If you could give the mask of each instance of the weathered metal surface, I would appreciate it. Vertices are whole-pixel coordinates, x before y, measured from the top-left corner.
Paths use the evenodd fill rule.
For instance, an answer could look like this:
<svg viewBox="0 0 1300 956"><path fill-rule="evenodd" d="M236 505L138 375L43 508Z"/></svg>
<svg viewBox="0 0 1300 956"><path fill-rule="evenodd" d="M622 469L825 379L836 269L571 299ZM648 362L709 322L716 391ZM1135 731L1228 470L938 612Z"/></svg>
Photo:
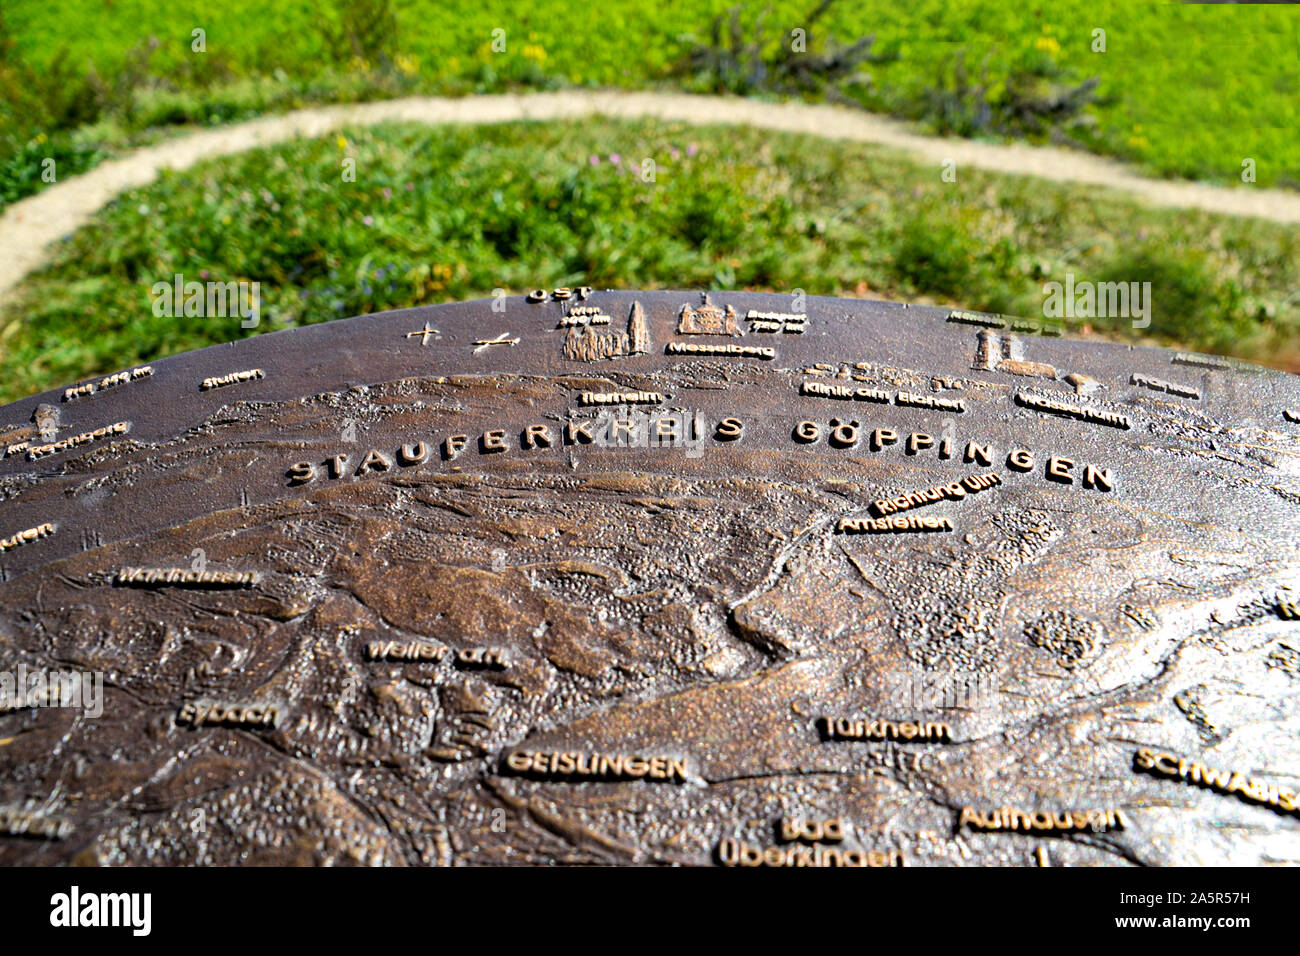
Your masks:
<svg viewBox="0 0 1300 956"><path fill-rule="evenodd" d="M992 317L891 304L768 295L581 291L388 313L249 339L24 400L1 410L0 669L27 682L0 706L0 863L662 863L748 865L1260 863L1300 859L1296 728L1300 690L1300 384L1294 376L1183 353L1066 341ZM76 706L55 706L32 675L82 677Z"/></svg>

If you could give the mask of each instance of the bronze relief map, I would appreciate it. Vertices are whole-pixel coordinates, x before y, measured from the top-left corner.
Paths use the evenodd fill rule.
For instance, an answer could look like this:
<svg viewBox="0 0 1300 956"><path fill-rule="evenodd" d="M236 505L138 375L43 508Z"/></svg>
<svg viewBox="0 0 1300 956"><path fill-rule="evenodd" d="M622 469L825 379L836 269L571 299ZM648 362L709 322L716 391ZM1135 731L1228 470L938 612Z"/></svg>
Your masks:
<svg viewBox="0 0 1300 956"><path fill-rule="evenodd" d="M1295 376L1199 354L1063 339L1038 323L934 307L766 294L558 290L368 316L270 334L137 366L8 405L0 422L0 800L0 864L713 865L731 867L1270 864L1300 860L1300 381Z"/></svg>

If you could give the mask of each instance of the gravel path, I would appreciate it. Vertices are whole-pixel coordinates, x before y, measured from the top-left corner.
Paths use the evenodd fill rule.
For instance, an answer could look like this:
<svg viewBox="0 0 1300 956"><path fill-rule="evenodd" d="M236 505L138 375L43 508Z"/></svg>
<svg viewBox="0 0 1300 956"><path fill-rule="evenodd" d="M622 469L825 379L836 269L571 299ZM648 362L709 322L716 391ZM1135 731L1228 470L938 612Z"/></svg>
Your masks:
<svg viewBox="0 0 1300 956"><path fill-rule="evenodd" d="M1232 216L1250 216L1282 223L1300 223L1300 194L1251 186L1235 188L1148 179L1115 161L1065 149L931 137L917 134L900 122L843 107L797 103L768 103L745 99L696 96L678 93L565 91L553 93L477 96L455 99L427 97L306 109L196 133L135 151L9 206L0 217L0 299L47 258L49 244L82 226L118 193L151 182L163 168L183 169L205 159L280 142L296 136L318 137L342 127L393 121L480 124L525 120L571 119L597 115L627 119L648 117L697 124L735 124L895 147L937 167L951 159L961 168L976 168L1008 174L1035 176L1058 182L1093 184L1134 194L1152 205L1201 210Z"/></svg>

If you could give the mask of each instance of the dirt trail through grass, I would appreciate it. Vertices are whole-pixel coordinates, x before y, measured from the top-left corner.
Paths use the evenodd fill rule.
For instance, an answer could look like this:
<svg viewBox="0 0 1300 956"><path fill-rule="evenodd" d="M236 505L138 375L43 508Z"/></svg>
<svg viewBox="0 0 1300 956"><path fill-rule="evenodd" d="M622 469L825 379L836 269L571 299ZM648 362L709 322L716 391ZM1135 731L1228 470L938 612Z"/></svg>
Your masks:
<svg viewBox="0 0 1300 956"><path fill-rule="evenodd" d="M1114 161L1071 150L923 136L896 121L839 106L781 103L672 93L567 91L555 93L475 96L457 99L427 97L306 109L196 133L133 152L9 206L0 217L0 299L46 259L48 244L76 230L119 193L151 182L161 169L183 169L208 158L236 153L301 136L318 137L343 127L395 122L485 124L524 120L565 120L599 115L623 119L654 118L697 125L731 124L895 147L933 165L938 178L942 164L952 160L958 169L973 168L1014 175L1037 176L1051 181L1090 184L1131 193L1150 204L1300 224L1300 193L1246 186L1233 188L1149 179Z"/></svg>

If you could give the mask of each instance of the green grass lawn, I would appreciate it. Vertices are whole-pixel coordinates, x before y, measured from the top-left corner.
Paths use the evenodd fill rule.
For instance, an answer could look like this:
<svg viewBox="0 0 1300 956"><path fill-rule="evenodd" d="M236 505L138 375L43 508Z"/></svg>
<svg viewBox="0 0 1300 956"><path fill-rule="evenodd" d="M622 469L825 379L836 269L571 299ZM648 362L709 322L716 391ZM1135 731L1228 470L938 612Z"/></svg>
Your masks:
<svg viewBox="0 0 1300 956"><path fill-rule="evenodd" d="M955 184L880 148L738 129L598 121L470 128L378 127L222 158L126 194L58 248L52 264L22 285L0 314L3 401L169 354L245 336L238 319L160 318L151 314L151 285L173 278L260 281L263 310L260 332L387 309L552 286L744 288L927 301L1033 316L1042 314L1044 282L1065 279L1152 281L1154 339L1280 363L1300 324L1300 238L1294 229L1203 214L1154 210L1083 188L963 171ZM1137 333L1121 319L1093 330L1134 341ZM342 181L343 159L356 159L357 182ZM643 179L646 158L655 161L655 181Z"/></svg>
<svg viewBox="0 0 1300 956"><path fill-rule="evenodd" d="M212 4L183 0L7 0L0 35L0 204L40 188L39 160L53 155L66 176L152 129L178 124L227 122L309 103L426 93L449 94L572 85L643 87L665 84L699 91L738 87L738 78L673 72L696 43L707 39L714 16L729 10L730 0L689 0L652 4L637 0L506 2L502 0L359 0L349 3L248 0ZM1124 158L1155 174L1239 183L1243 159L1255 160L1259 184L1300 187L1300 12L1288 5L1139 4L1068 0L1042 5L1013 0L866 2L840 1L808 28L811 51L874 34L873 56L860 75L831 92L868 107L908 117L941 131L990 136L1065 137L1097 151ZM1025 97L1046 96L1096 77L1095 100L1066 122L1051 121L1037 132L1016 117ZM768 47L774 48L807 22L813 1L772 0L763 19ZM749 36L761 9L751 5L740 19ZM192 52L193 29L206 30L206 53ZM504 30L505 52L493 52L493 30ZM1097 29L1105 30L1106 52L1093 52ZM742 82L740 88L761 93L761 84Z"/></svg>

